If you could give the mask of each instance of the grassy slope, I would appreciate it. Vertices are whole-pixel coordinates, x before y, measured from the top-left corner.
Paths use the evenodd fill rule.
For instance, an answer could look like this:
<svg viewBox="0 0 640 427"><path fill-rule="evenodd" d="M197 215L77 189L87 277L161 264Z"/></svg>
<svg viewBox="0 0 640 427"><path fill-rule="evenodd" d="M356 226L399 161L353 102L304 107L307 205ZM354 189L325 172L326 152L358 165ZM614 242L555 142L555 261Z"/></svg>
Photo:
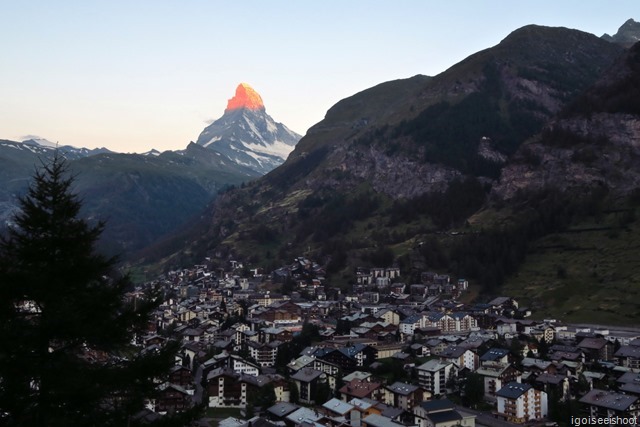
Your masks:
<svg viewBox="0 0 640 427"><path fill-rule="evenodd" d="M524 305L534 308L534 318L555 317L567 321L609 324L640 325L640 266L637 255L640 247L640 221L635 221L622 229L618 227L620 213L611 213L606 215L597 223L593 221L577 224L567 232L547 236L535 242L526 260L515 277L509 278L503 289L503 294L513 296ZM608 230L578 231L587 228L599 228L614 227Z"/></svg>

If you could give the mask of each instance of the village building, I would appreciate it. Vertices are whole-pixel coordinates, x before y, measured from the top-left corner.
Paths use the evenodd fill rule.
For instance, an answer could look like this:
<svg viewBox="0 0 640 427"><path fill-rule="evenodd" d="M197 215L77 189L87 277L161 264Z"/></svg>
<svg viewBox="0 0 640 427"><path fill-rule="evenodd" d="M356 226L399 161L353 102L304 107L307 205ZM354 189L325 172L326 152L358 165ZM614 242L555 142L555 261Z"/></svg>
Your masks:
<svg viewBox="0 0 640 427"><path fill-rule="evenodd" d="M497 414L508 421L516 423L523 423L534 420L538 420L547 416L548 410L547 394L543 391L536 390L531 385L514 382L509 382L496 392L497 404Z"/></svg>

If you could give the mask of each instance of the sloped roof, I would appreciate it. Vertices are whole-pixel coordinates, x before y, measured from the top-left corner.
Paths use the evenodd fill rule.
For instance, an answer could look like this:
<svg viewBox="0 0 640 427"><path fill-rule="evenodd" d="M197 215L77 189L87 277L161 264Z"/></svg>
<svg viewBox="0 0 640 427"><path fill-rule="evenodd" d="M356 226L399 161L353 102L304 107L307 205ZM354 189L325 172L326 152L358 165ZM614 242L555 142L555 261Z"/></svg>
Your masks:
<svg viewBox="0 0 640 427"><path fill-rule="evenodd" d="M418 370L423 370L431 372L435 372L439 370L443 369L452 364L453 363L447 362L442 362L436 359L432 359L417 367Z"/></svg>
<svg viewBox="0 0 640 427"><path fill-rule="evenodd" d="M482 361L494 361L502 358L508 355L509 354L509 350L501 348L492 348L489 350L480 357L481 362Z"/></svg>
<svg viewBox="0 0 640 427"><path fill-rule="evenodd" d="M446 411L433 413L428 414L427 417L436 425L442 423L449 422L462 419L462 417L457 411L453 410Z"/></svg>
<svg viewBox="0 0 640 427"><path fill-rule="evenodd" d="M382 416L377 414L372 414L368 416L362 421L368 426L373 427L405 427L402 425L394 422L388 418Z"/></svg>
<svg viewBox="0 0 640 427"><path fill-rule="evenodd" d="M432 413L435 412L446 411L454 409L455 407L454 403L448 399L437 399L439 400L434 400L423 402L419 405L428 413Z"/></svg>
<svg viewBox="0 0 640 427"><path fill-rule="evenodd" d="M579 348L591 349L598 350L605 346L608 342L606 339L602 338L598 338L588 337L589 338L584 338L578 345Z"/></svg>
<svg viewBox="0 0 640 427"><path fill-rule="evenodd" d="M300 407L296 405L288 402L280 402L272 406L267 409L268 412L278 417L283 417L293 412Z"/></svg>
<svg viewBox="0 0 640 427"><path fill-rule="evenodd" d="M304 382L309 382L314 380L323 374L321 371L316 370L312 368L303 368L298 371L293 375L291 377L292 379Z"/></svg>
<svg viewBox="0 0 640 427"><path fill-rule="evenodd" d="M343 415L354 409L354 405L342 401L336 398L332 398L332 399L328 401L322 405L325 409L338 414Z"/></svg>
<svg viewBox="0 0 640 427"><path fill-rule="evenodd" d="M517 399L533 387L530 386L532 385L515 382L510 382L500 389L496 394L497 396L504 397L510 399Z"/></svg>
<svg viewBox="0 0 640 427"><path fill-rule="evenodd" d="M416 391L419 387L414 385L401 382L396 382L391 385L387 386L386 388L394 393L403 395L407 395L412 393Z"/></svg>
<svg viewBox="0 0 640 427"><path fill-rule="evenodd" d="M638 396L633 396L620 394L597 389L592 389L584 396L579 401L582 403L603 407L620 411L623 411L629 408L632 404L638 400Z"/></svg>

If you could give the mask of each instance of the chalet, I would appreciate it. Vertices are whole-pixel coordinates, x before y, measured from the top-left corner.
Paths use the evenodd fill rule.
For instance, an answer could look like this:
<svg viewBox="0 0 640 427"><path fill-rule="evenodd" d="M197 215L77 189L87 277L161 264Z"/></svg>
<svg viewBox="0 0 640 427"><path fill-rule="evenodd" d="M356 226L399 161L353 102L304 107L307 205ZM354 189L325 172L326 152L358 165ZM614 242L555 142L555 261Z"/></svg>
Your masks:
<svg viewBox="0 0 640 427"><path fill-rule="evenodd" d="M512 319L500 319L496 321L496 331L499 336L503 336L506 338L512 338L516 336L518 332L517 327L517 323Z"/></svg>
<svg viewBox="0 0 640 427"><path fill-rule="evenodd" d="M521 373L511 365L498 362L490 361L486 362L477 369L475 373L483 377L484 395L485 400L492 402L496 402L496 392L502 388L506 384L512 382L520 382L521 377Z"/></svg>
<svg viewBox="0 0 640 427"><path fill-rule="evenodd" d="M339 390L343 401L349 401L354 398L361 399L368 398L377 400L384 394L380 383L369 381L365 381L354 379L346 384L341 388Z"/></svg>
<svg viewBox="0 0 640 427"><path fill-rule="evenodd" d="M181 412L190 408L192 404L192 396L187 390L175 384L167 384L161 388L156 399L155 411L161 414Z"/></svg>
<svg viewBox="0 0 640 427"><path fill-rule="evenodd" d="M355 360L357 367L364 367L368 366L377 359L377 351L375 347L369 345L361 344L354 344L354 345L346 347L339 349L342 353Z"/></svg>
<svg viewBox="0 0 640 427"><path fill-rule="evenodd" d="M315 354L317 358L328 361L332 364L340 367L345 372L350 372L360 367L369 366L377 357L377 351L374 347L362 344L354 344L354 345L337 349L329 348L318 349L318 350Z"/></svg>
<svg viewBox="0 0 640 427"><path fill-rule="evenodd" d="M564 401L570 398L570 388L569 379L566 375L542 373L536 377L533 383L538 389L543 390L549 395L553 395L558 400Z"/></svg>
<svg viewBox="0 0 640 427"><path fill-rule="evenodd" d="M578 362L585 363L585 358L584 351L576 346L570 346L566 345L554 344L549 349L548 353L548 357L553 361L567 361Z"/></svg>
<svg viewBox="0 0 640 427"><path fill-rule="evenodd" d="M426 346L430 349L430 353L432 354L436 354L442 352L449 344L443 340L441 339L435 338L431 338L425 342L425 346Z"/></svg>
<svg viewBox="0 0 640 427"><path fill-rule="evenodd" d="M204 330L197 328L188 328L184 330L183 330L181 334L182 336L183 342L187 343L188 342L197 342L201 341L204 334Z"/></svg>
<svg viewBox="0 0 640 427"><path fill-rule="evenodd" d="M444 362L433 359L416 368L418 372L418 380L421 387L434 395L446 394L447 383L452 380L457 376L458 368L452 362Z"/></svg>
<svg viewBox="0 0 640 427"><path fill-rule="evenodd" d="M429 347L423 344L417 343L410 345L409 349L411 353L418 357L426 357L431 355L431 352Z"/></svg>
<svg viewBox="0 0 640 427"><path fill-rule="evenodd" d="M319 383L327 381L327 376L323 372L310 368L303 368L290 377L298 389L300 402L311 404L316 403L314 401L317 388Z"/></svg>
<svg viewBox="0 0 640 427"><path fill-rule="evenodd" d="M294 374L304 368L311 368L322 372L326 374L328 383L331 389L335 389L340 371L340 367L326 360L320 359L313 355L309 356L302 356L294 360L287 365L288 370L290 374Z"/></svg>
<svg viewBox="0 0 640 427"><path fill-rule="evenodd" d="M154 345L162 346L166 342L166 338L155 334L153 335L147 336L143 338L143 342L145 347L148 347Z"/></svg>
<svg viewBox="0 0 640 427"><path fill-rule="evenodd" d="M531 385L515 382L511 382L502 387L496 394L497 402L497 414L508 421L518 423L524 423L533 420L538 420L547 416L548 410L547 394L543 391L536 390Z"/></svg>
<svg viewBox="0 0 640 427"><path fill-rule="evenodd" d="M394 422L387 418L381 415L375 414L371 414L362 420L362 426L365 427L403 427L405 425Z"/></svg>
<svg viewBox="0 0 640 427"><path fill-rule="evenodd" d="M469 349L477 353L478 352L480 348L484 346L486 341L482 337L470 335L467 339L458 344L461 347Z"/></svg>
<svg viewBox="0 0 640 427"><path fill-rule="evenodd" d="M456 312L451 315L455 322L455 330L461 332L467 332L478 329L478 327L476 319L468 313L460 312Z"/></svg>
<svg viewBox="0 0 640 427"><path fill-rule="evenodd" d="M478 366L478 357L476 353L466 348L453 345L447 347L439 353L437 355L441 361L449 362L455 364L459 371L460 369L466 368L474 372Z"/></svg>
<svg viewBox="0 0 640 427"><path fill-rule="evenodd" d="M233 338L236 344L239 344L244 342L246 338L247 337L243 334L246 332L251 331L251 327L248 324L244 323L237 323L230 327L234 332L234 334Z"/></svg>
<svg viewBox="0 0 640 427"><path fill-rule="evenodd" d="M363 381L370 381L372 377L372 374L368 372L359 371L355 371L343 377L342 379L345 383L353 380L356 379Z"/></svg>
<svg viewBox="0 0 640 427"><path fill-rule="evenodd" d="M502 316L507 315L513 316L518 307L517 301L512 298L508 297L498 297L488 302L488 304L494 313Z"/></svg>
<svg viewBox="0 0 640 427"><path fill-rule="evenodd" d="M545 373L550 373L554 374L557 373L557 366L552 362L545 360L541 359L531 358L525 357L521 363L525 373L529 372L534 374Z"/></svg>
<svg viewBox="0 0 640 427"><path fill-rule="evenodd" d="M614 357L618 365L633 369L640 369L640 345L623 345L615 352Z"/></svg>
<svg viewBox="0 0 640 427"><path fill-rule="evenodd" d="M454 403L447 399L441 399L422 402L413 408L414 422L417 427L451 427L456 426L471 427L475 426L475 415L463 415L456 410Z"/></svg>
<svg viewBox="0 0 640 427"><path fill-rule="evenodd" d="M268 385L272 386L275 393L276 386L286 381L279 375L260 375L256 376L241 374L238 380L242 385L246 391L246 396L251 396L258 395L260 391L264 387Z"/></svg>
<svg viewBox="0 0 640 427"><path fill-rule="evenodd" d="M308 366L313 363L316 359L314 356L314 354L317 349L314 349L314 353L307 355L300 356L300 357L291 361L287 366L289 373L293 374L303 368Z"/></svg>
<svg viewBox="0 0 640 427"><path fill-rule="evenodd" d="M620 417L628 419L633 417L637 420L640 415L640 398L637 396L628 395L597 389L592 389L587 394L582 397L579 401L585 408L589 415L599 419Z"/></svg>
<svg viewBox="0 0 640 427"><path fill-rule="evenodd" d="M192 370L200 364L206 357L206 353L200 343L189 343L183 344L177 358L180 358L180 363L188 367Z"/></svg>
<svg viewBox="0 0 640 427"><path fill-rule="evenodd" d="M347 422L350 422L352 417L352 413L357 412L354 405L340 400L336 398L333 398L326 402L322 406L323 410L331 417L339 417L343 419Z"/></svg>
<svg viewBox="0 0 640 427"><path fill-rule="evenodd" d="M203 372L208 372L219 367L229 368L235 372L257 376L260 372L260 367L254 363L246 360L237 355L224 352L211 358L203 363Z"/></svg>
<svg viewBox="0 0 640 427"><path fill-rule="evenodd" d="M273 325L279 325L295 323L299 323L302 319L302 311L300 307L291 301L283 301L269 305L265 310L258 314L254 314L252 317L261 319L267 323Z"/></svg>
<svg viewBox="0 0 640 427"><path fill-rule="evenodd" d="M413 335L415 330L421 328L425 326L425 318L420 314L416 314L409 316L402 320L399 324L399 333L406 335Z"/></svg>
<svg viewBox="0 0 640 427"><path fill-rule="evenodd" d="M624 393L633 395L640 396L640 374L636 372L627 372L617 379L618 386L618 390Z"/></svg>
<svg viewBox="0 0 640 427"><path fill-rule="evenodd" d="M168 382L182 387L186 389L188 388L192 388L194 380L193 374L191 370L186 366L176 365L171 368L169 372Z"/></svg>
<svg viewBox="0 0 640 427"><path fill-rule="evenodd" d="M485 364L487 362L495 362L499 363L506 364L510 362L510 354L509 350L504 349L500 348L492 348L485 353L479 359L481 364Z"/></svg>
<svg viewBox="0 0 640 427"><path fill-rule="evenodd" d="M417 386L401 382L396 382L384 388L384 403L396 407L404 409L406 411L411 411L413 407L421 402L430 398L432 394Z"/></svg>
<svg viewBox="0 0 640 427"><path fill-rule="evenodd" d="M348 403L354 406L355 411L352 412L350 421L352 426L360 426L362 420L370 415L374 414L381 415L385 410L386 405L374 400L366 398L362 399L356 398L352 398ZM383 415L390 419L393 419L389 415Z"/></svg>
<svg viewBox="0 0 640 427"><path fill-rule="evenodd" d="M257 362L260 367L272 367L275 365L278 352L278 348L282 343L278 341L271 341L270 343L264 344L256 342L248 342L247 347L249 351L250 356L253 360Z"/></svg>
<svg viewBox="0 0 640 427"><path fill-rule="evenodd" d="M325 415L321 413L314 409L303 407L301 407L285 417L285 424L289 426L315 426L322 425L320 421Z"/></svg>
<svg viewBox="0 0 640 427"><path fill-rule="evenodd" d="M208 407L234 407L238 408L245 407L247 403L246 383L239 382L240 375L229 368L221 367L209 372L206 377L206 387L209 398Z"/></svg>
<svg viewBox="0 0 640 427"><path fill-rule="evenodd" d="M373 284L374 280L374 278L372 274L359 271L356 274L356 283L359 285L365 286L369 286Z"/></svg>
<svg viewBox="0 0 640 427"><path fill-rule="evenodd" d="M401 295L405 293L406 285L407 284L401 283L393 283L395 284L391 284L389 289L391 294Z"/></svg>
<svg viewBox="0 0 640 427"><path fill-rule="evenodd" d="M391 309L384 309L377 311L375 317L380 319L384 322L397 326L398 326L400 322L400 318L399 314L395 311Z"/></svg>
<svg viewBox="0 0 640 427"><path fill-rule="evenodd" d="M586 337L576 346L584 351L587 360L592 362L601 361L609 361L613 360L613 356L614 344L611 342L601 337Z"/></svg>
<svg viewBox="0 0 640 427"><path fill-rule="evenodd" d="M279 421L284 422L286 417L300 408L299 406L288 402L279 402L272 406L267 409L267 416L273 421Z"/></svg>
<svg viewBox="0 0 640 427"><path fill-rule="evenodd" d="M456 321L451 315L441 312L437 312L435 313L431 313L427 318L427 322L426 326L436 327L444 333L455 332L459 330L456 326Z"/></svg>

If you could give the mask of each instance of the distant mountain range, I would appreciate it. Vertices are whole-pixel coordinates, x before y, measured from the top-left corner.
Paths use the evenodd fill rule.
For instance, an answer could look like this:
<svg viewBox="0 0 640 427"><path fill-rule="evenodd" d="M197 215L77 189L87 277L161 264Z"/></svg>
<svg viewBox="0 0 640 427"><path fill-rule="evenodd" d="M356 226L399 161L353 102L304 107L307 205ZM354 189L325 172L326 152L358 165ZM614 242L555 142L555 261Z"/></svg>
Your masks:
<svg viewBox="0 0 640 427"><path fill-rule="evenodd" d="M640 197L636 148L639 144L638 45L627 51L625 41L640 35L631 19L613 38L602 38L576 30L529 25L514 31L495 47L478 52L435 77L421 76L384 83L340 101L302 138L283 165L241 189L226 193L207 208L202 221L145 253L147 264L162 257L161 268L208 257L238 256L258 265L274 265L303 253L326 265L332 286L348 286L356 266L400 265L409 284L422 269L435 269L469 278L486 293L499 293L503 284L511 289L518 272L526 270L533 249L560 244L543 240L587 221L622 221L634 232L634 204ZM567 303L577 291L565 275L584 266L584 258L576 265L557 266L549 259L542 270L554 275L554 288L538 294L522 292L518 295L544 315L572 314L574 320L587 320L594 306ZM614 285L612 267L599 265L596 276L582 277L583 283L593 281L603 288ZM601 319L621 323L640 316L633 307L619 320L603 314ZM606 247L609 237L597 235L591 244ZM640 293L640 282L632 281L632 292ZM627 272L640 278L640 268Z"/></svg>
<svg viewBox="0 0 640 427"><path fill-rule="evenodd" d="M71 171L76 177L76 189L84 203L84 214L92 220L107 220L107 226L101 240L102 248L110 253L128 256L182 225L202 211L219 193L229 188L255 179L284 161L299 137L267 115L261 97L246 84L241 84L230 102L224 116L203 131L203 135L219 135L215 143L210 139L207 144L199 145L191 142L184 150L161 152L154 150L141 154L127 154L115 153L105 148L93 149L62 146L41 138L19 142L0 139L0 228L7 225L17 208L17 198L24 194L35 169L56 150L68 159Z"/></svg>

